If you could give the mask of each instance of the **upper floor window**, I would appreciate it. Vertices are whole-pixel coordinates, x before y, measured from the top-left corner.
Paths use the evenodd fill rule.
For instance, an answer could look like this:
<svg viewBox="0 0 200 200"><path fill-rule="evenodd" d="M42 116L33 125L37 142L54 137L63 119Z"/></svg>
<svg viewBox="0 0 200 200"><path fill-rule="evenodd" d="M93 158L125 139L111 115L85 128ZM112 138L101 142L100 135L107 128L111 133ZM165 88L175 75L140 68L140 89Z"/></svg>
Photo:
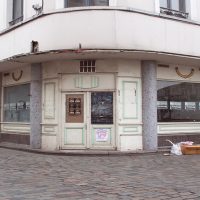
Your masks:
<svg viewBox="0 0 200 200"><path fill-rule="evenodd" d="M12 17L10 22L8 23L11 25L13 25L23 20L23 0L13 0L12 3Z"/></svg>
<svg viewBox="0 0 200 200"><path fill-rule="evenodd" d="M108 6L109 4L109 0L65 0L64 2L64 6L67 7L75 7L90 6Z"/></svg>
<svg viewBox="0 0 200 200"><path fill-rule="evenodd" d="M160 0L160 5L161 13L164 13L165 14L174 16L184 18L188 18L188 13L186 13L186 0Z"/></svg>

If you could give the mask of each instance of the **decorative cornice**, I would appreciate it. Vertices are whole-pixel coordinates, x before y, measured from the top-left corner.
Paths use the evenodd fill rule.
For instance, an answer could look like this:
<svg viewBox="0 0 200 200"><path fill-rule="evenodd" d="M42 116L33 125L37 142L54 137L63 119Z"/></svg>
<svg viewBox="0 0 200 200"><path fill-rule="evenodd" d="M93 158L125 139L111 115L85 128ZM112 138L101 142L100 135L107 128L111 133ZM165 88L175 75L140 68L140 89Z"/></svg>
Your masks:
<svg viewBox="0 0 200 200"><path fill-rule="evenodd" d="M194 71L196 70L192 69L191 68L191 72L188 74L183 74L180 72L178 67L175 68L177 75L178 75L183 78L186 79L192 77L194 75Z"/></svg>
<svg viewBox="0 0 200 200"><path fill-rule="evenodd" d="M13 71L12 76L13 80L18 81L22 78L23 72L23 70L21 70L19 75L20 76L16 77L14 72Z"/></svg>

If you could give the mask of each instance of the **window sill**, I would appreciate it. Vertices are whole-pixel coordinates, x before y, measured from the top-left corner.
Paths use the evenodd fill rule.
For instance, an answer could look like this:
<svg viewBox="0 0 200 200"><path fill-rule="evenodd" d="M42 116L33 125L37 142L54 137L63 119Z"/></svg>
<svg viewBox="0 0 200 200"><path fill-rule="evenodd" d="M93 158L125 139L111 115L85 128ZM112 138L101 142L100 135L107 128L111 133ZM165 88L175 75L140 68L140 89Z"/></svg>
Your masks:
<svg viewBox="0 0 200 200"><path fill-rule="evenodd" d="M22 22L24 17L22 15L21 17L14 19L8 23L10 24L8 25L12 26L17 24L21 22Z"/></svg>
<svg viewBox="0 0 200 200"><path fill-rule="evenodd" d="M176 10L174 10L166 8L160 7L160 13L166 15L175 17L184 19L188 19L189 13L183 12Z"/></svg>
<svg viewBox="0 0 200 200"><path fill-rule="evenodd" d="M0 36L17 28L20 27L20 26L30 22L43 15L43 13L42 13L38 15L33 15L32 17L18 21L18 22L12 24L10 23L14 21L9 22L9 25L7 26L8 27L2 30L0 30Z"/></svg>

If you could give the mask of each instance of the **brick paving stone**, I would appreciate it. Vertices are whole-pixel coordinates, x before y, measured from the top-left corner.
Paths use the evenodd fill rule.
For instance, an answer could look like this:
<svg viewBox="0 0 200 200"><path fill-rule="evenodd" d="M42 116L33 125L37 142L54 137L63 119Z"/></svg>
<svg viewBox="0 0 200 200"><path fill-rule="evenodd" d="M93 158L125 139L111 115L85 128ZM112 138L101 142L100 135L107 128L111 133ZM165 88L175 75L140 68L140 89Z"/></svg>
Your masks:
<svg viewBox="0 0 200 200"><path fill-rule="evenodd" d="M37 154L5 149L0 149L0 200L80 200L138 200L199 200L200 198L200 177L199 173L200 165L200 156L164 156L160 154L156 155L124 156L94 156L90 157L84 156L62 156Z"/></svg>

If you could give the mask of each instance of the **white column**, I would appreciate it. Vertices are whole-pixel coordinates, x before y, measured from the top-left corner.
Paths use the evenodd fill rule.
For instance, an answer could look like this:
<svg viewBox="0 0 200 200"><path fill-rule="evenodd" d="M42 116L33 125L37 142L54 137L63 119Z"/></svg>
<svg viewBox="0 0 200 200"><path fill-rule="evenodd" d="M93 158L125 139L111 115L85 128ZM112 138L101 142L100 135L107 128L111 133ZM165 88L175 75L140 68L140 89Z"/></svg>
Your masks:
<svg viewBox="0 0 200 200"><path fill-rule="evenodd" d="M117 0L110 0L109 2L109 6L117 6Z"/></svg>
<svg viewBox="0 0 200 200"><path fill-rule="evenodd" d="M64 0L56 0L56 9L63 9L64 7Z"/></svg>
<svg viewBox="0 0 200 200"><path fill-rule="evenodd" d="M158 15L160 12L160 0L155 0L154 3L155 9L155 11Z"/></svg>
<svg viewBox="0 0 200 200"><path fill-rule="evenodd" d="M190 16L190 20L191 19L195 21L196 21L200 20L198 18L198 11L199 13L198 6L197 2L198 4L197 0L189 0L191 1L186 1L186 12L189 12Z"/></svg>

